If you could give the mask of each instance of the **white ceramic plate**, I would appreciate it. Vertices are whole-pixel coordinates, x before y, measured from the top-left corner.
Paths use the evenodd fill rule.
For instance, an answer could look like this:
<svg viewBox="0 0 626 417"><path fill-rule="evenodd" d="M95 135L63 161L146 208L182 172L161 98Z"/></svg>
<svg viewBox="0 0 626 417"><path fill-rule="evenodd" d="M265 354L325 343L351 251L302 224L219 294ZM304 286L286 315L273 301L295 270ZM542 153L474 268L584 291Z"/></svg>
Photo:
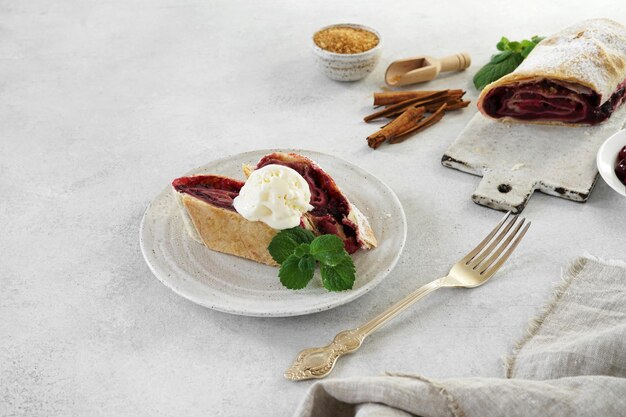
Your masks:
<svg viewBox="0 0 626 417"><path fill-rule="evenodd" d="M626 145L626 130L620 130L613 135L602 144L598 151L596 160L598 169L602 177L607 184L621 195L626 196L626 187L617 177L614 170L617 163L617 156L622 147Z"/></svg>
<svg viewBox="0 0 626 417"><path fill-rule="evenodd" d="M353 255L357 276L353 289L341 292L329 292L321 286L319 271L306 289L295 291L284 288L279 281L276 268L233 256L212 251L191 239L186 232L179 209L170 186L166 187L152 202L144 214L140 230L140 241L143 254L151 270L160 281L178 294L202 306L228 313L251 316L296 316L323 311L352 301L372 289L386 277L395 265L404 247L407 230L405 214L395 193L377 178L360 168L336 157L312 151L290 150L311 158L330 174L346 195L368 218L379 243L378 247L369 251L360 250ZM213 173L243 179L241 168L243 163L256 164L261 157L276 150L260 150L231 156L211 162L186 174Z"/></svg>

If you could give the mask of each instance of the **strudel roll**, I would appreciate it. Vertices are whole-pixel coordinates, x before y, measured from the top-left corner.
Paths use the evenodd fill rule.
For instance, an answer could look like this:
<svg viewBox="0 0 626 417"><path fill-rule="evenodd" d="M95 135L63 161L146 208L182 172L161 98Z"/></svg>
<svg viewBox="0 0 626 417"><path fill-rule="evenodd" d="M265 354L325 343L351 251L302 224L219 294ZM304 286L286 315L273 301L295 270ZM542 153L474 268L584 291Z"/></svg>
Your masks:
<svg viewBox="0 0 626 417"><path fill-rule="evenodd" d="M626 100L626 27L609 19L593 19L581 22L541 41L516 70L485 87L479 97L478 108L484 115L498 120L519 122L570 125L595 125L607 119Z"/></svg>
<svg viewBox="0 0 626 417"><path fill-rule="evenodd" d="M173 190L180 205L185 225L189 234L192 238L213 250L238 256L270 265L276 265L267 249L269 244L278 231L260 221L249 221L237 212L233 205L233 201L239 194L245 182L218 175L194 175L175 179L172 183ZM331 177L314 162L308 158L294 153L273 153L262 158L256 166L244 166L244 172L247 176L254 170L272 164L287 166L298 172L308 183L311 194L310 203L314 209L303 214L300 221L300 227L307 228L317 235L324 234L335 234L343 240L346 251L353 253L360 248L369 249L376 246L377 242L373 232L366 218L344 195Z"/></svg>

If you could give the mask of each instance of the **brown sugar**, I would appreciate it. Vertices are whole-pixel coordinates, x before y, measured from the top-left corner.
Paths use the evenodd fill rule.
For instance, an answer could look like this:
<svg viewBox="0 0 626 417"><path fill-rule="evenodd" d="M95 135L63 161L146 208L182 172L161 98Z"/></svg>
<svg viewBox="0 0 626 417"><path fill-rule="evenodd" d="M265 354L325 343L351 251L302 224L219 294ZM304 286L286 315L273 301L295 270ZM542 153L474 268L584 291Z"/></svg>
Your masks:
<svg viewBox="0 0 626 417"><path fill-rule="evenodd" d="M379 38L373 33L363 29L343 26L333 27L321 30L314 35L314 41L317 46L330 52L344 54L355 54L364 52L373 48L379 44Z"/></svg>

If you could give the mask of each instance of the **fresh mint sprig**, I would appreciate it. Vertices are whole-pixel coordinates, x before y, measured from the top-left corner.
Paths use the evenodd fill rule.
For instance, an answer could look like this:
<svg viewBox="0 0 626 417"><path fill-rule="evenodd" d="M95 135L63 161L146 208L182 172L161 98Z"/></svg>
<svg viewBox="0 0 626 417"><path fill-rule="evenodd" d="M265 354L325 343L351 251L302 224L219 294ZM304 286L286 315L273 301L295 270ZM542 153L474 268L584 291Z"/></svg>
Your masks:
<svg viewBox="0 0 626 417"><path fill-rule="evenodd" d="M474 85L478 90L482 90L485 86L514 71L530 53L540 41L545 38L534 35L530 40L514 41L509 41L506 37L502 37L501 40L497 43L496 48L501 52L492 56L490 62L481 68L475 75L473 79Z"/></svg>
<svg viewBox="0 0 626 417"><path fill-rule="evenodd" d="M294 227L294 228L283 230L274 236L268 247L268 251L272 257L277 263L282 264L289 256L293 254L297 247L302 244L310 244L315 238L314 234L310 231L299 227Z"/></svg>
<svg viewBox="0 0 626 417"><path fill-rule="evenodd" d="M318 261L320 265L320 273L323 286L330 291L340 291L351 289L355 280L355 269L352 259L345 249L342 239L334 235L323 235L316 237L308 230L297 227L290 229L282 230L273 238L268 247L268 251L274 260L281 265L278 274L281 282L287 289L301 289L306 287L313 277Z"/></svg>

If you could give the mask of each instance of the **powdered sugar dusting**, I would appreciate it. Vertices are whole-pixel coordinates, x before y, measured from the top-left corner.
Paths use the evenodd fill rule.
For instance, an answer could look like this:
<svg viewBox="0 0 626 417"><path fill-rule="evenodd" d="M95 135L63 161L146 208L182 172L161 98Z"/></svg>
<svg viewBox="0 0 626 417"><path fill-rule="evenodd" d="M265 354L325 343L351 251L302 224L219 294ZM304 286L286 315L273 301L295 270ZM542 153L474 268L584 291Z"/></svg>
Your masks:
<svg viewBox="0 0 626 417"><path fill-rule="evenodd" d="M505 77L516 78L520 76L534 77L538 76L553 77L560 80L576 82L587 86L598 92L601 96L601 103L608 99L620 83L626 79L626 28L618 23L607 19L593 19L581 22L543 40L513 73Z"/></svg>

